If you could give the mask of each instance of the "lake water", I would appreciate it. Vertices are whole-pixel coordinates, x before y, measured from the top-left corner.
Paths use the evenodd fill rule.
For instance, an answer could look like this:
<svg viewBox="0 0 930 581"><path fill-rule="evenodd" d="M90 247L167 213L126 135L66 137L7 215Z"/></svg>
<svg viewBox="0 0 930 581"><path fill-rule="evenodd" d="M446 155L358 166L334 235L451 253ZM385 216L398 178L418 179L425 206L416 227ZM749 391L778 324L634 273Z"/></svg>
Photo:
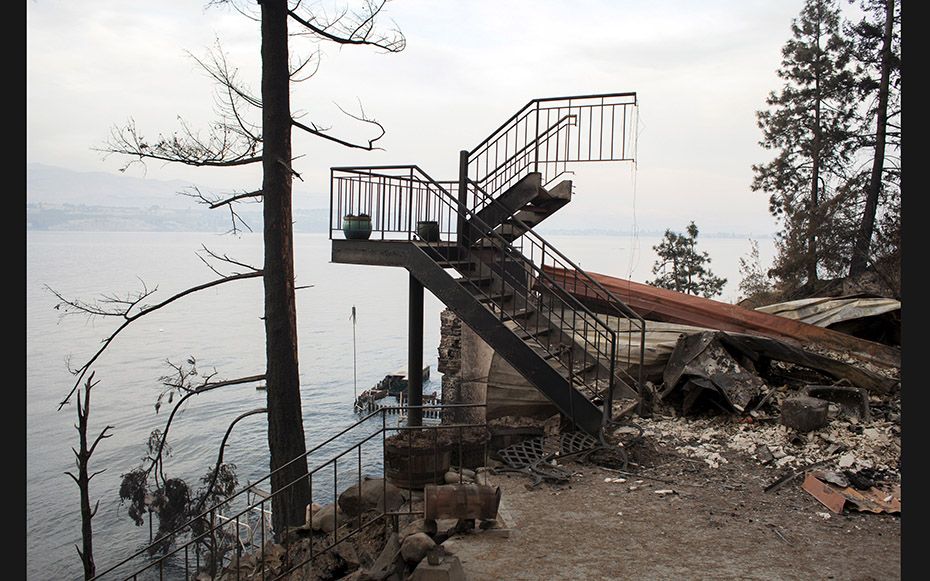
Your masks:
<svg viewBox="0 0 930 581"><path fill-rule="evenodd" d="M80 579L83 569L73 545L81 543L78 488L63 472L75 469L71 446L77 446L75 405L56 408L75 381L65 366L68 356L76 367L85 361L120 321L72 316L61 319L46 284L70 298L92 299L103 293L120 294L141 289L142 284L159 289L150 302L161 300L185 288L216 278L194 255L201 245L259 267L263 259L260 234L235 237L198 233L112 233L28 231L27 236L27 574L33 579ZM147 435L166 421L166 407L157 415L153 406L160 390L158 378L170 371L165 360L180 363L194 355L201 371L216 370L222 379L252 375L264 372L264 335L261 279L254 279L217 287L190 296L129 326L97 363L90 421L92 436L109 423L114 436L101 442L91 461L91 470L107 469L91 482L91 501L101 500L93 525L98 572L149 542L147 526L135 527L118 498L120 475L140 465ZM357 311L357 385L360 392L406 363L408 274L403 269L331 264L329 241L324 233L295 235L296 284L313 286L297 292L299 350L304 426L309 448L353 422L353 329L349 317L353 305ZM164 465L169 475L195 483L214 461L226 427L236 415L265 405L265 394L251 385L224 387L190 399L173 423L169 439L174 452ZM650 277L658 237L604 236L546 236L549 241L586 270L646 281ZM223 460L237 464L240 483L257 480L268 472L265 416L256 415L239 422L228 442ZM699 240L699 249L710 253L713 273L730 279L722 300L733 301L737 297L738 259L751 249L746 239L706 239ZM428 391L437 390L441 380L436 368L441 303L427 291L425 302L424 364L432 367ZM772 239L759 240L764 265L771 263Z"/></svg>

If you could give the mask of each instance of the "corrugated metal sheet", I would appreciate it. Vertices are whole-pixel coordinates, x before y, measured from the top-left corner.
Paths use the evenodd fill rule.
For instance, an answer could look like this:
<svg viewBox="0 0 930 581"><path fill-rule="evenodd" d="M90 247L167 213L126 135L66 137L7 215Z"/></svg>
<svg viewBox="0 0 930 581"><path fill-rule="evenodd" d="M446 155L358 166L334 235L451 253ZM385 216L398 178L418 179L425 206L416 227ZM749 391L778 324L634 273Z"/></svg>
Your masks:
<svg viewBox="0 0 930 581"><path fill-rule="evenodd" d="M796 300L758 307L754 310L779 316L822 327L826 327L844 321L879 315L901 309L900 301L888 298L825 297Z"/></svg>
<svg viewBox="0 0 930 581"><path fill-rule="evenodd" d="M900 350L891 347L799 321L704 298L655 287L615 277L588 272L591 277L646 319L663 321L732 332L754 334L787 341L802 345L815 345L843 352L859 359L887 367L900 368ZM598 303L598 298L574 287L573 280L566 271L544 266L545 271L558 283L563 283L563 288L581 299L594 303Z"/></svg>
<svg viewBox="0 0 930 581"><path fill-rule="evenodd" d="M643 351L644 379L659 382L667 362L681 335L700 332L708 329L687 325L653 321L646 321L645 347ZM618 333L618 344L616 353L617 369L636 377L640 351L640 340L638 323L634 325L626 318L603 316L602 318L607 325ZM591 343L596 341L596 328L591 325L585 338ZM569 325L563 325L566 331Z"/></svg>

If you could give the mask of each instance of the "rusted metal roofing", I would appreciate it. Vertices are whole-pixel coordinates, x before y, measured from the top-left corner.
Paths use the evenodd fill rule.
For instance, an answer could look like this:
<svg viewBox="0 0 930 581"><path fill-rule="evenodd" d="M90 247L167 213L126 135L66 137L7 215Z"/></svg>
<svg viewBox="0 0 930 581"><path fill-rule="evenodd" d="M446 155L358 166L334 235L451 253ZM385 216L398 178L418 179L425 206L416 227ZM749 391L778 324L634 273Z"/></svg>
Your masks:
<svg viewBox="0 0 930 581"><path fill-rule="evenodd" d="M900 350L878 343L857 338L837 331L734 305L597 273L587 272L592 278L644 318L654 320L719 330L760 335L783 340L804 346L816 345L885 367L900 367ZM574 284L566 271L546 266L544 270L566 291L596 306L599 300Z"/></svg>

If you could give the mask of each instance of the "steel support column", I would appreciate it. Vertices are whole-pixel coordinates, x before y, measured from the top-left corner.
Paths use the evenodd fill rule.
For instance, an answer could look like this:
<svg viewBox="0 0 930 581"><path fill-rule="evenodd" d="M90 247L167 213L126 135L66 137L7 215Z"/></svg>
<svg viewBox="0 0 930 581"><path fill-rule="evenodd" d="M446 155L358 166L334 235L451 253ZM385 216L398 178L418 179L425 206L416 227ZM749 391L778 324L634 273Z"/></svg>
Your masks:
<svg viewBox="0 0 930 581"><path fill-rule="evenodd" d="M423 323L424 287L417 278L409 274L408 330L408 363L407 367L408 393L407 401L410 406L422 406L423 362ZM422 410L410 408L408 415L408 426L422 426Z"/></svg>

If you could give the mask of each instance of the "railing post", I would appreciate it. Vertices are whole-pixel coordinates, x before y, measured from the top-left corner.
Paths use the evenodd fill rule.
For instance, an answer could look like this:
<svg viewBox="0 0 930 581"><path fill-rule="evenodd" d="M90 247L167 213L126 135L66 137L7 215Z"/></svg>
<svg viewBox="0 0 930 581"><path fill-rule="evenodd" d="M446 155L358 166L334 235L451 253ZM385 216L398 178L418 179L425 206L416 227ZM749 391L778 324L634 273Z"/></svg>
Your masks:
<svg viewBox="0 0 930 581"><path fill-rule="evenodd" d="M459 208L457 210L458 217L457 224L457 246L467 246L465 232L467 228L465 210L468 206L467 194L468 160L469 152L466 150L461 150L459 154L459 168L458 191Z"/></svg>
<svg viewBox="0 0 930 581"><path fill-rule="evenodd" d="M334 172L331 167L330 176L330 186L329 225L329 229L328 236L330 240L332 239L333 225L333 216L335 209L333 204L334 198L334 194L333 189L335 185L334 176Z"/></svg>
<svg viewBox="0 0 930 581"><path fill-rule="evenodd" d="M407 230L408 240L412 240L415 226L413 222L414 188L413 169L411 168L408 175L409 179L410 189L408 199L407 224Z"/></svg>
<svg viewBox="0 0 930 581"><path fill-rule="evenodd" d="M540 105L538 101L536 103L536 111L535 115L536 127L534 139L538 139L539 135L539 107ZM538 144L534 149L534 172L538 172L539 160L539 149Z"/></svg>

